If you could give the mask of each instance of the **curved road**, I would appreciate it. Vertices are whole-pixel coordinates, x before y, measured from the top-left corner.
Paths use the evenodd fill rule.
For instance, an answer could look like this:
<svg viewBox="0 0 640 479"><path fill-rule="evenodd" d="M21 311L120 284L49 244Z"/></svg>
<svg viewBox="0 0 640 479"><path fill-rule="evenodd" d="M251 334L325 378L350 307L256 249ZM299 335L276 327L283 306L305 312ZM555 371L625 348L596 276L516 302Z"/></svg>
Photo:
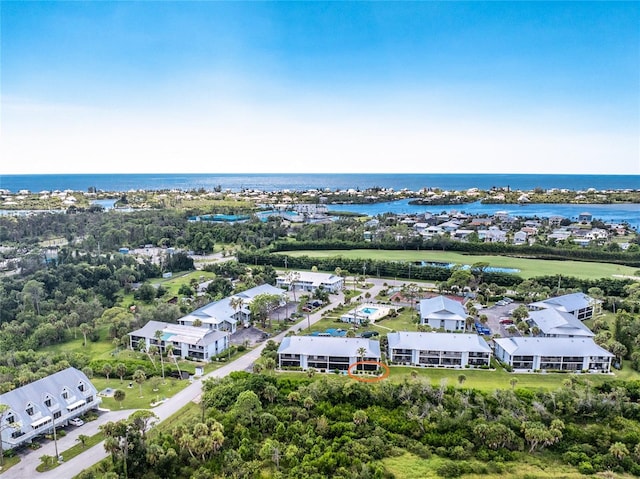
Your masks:
<svg viewBox="0 0 640 479"><path fill-rule="evenodd" d="M58 479L62 478L69 479L108 456L102 442L88 449L68 462L62 464L51 471L39 473L35 469L41 462L39 458L43 455L55 456L55 446L52 440L36 451L26 450L21 454L21 461L10 469L0 476L4 479ZM162 404L152 409L161 422L173 415L186 404L191 401L198 401L202 391L202 382L207 379L227 376L232 372L250 369L253 363L258 359L267 342L263 342L254 349L230 363L196 380ZM80 427L68 427L66 436L58 439L58 453L62 452L77 444L77 437L81 434L92 436L98 432L99 426L109 421L116 421L127 418L135 410L117 410L102 413L97 420L89 422ZM323 308L310 315L311 324L318 322L322 317L322 312L344 301L343 293L330 296L331 303ZM374 285L368 291L373 299L383 287L384 282L400 285L403 281L393 281L386 279L367 278L367 282ZM280 342L289 331L300 331L306 329L308 321L306 317L285 331L272 338L275 342Z"/></svg>

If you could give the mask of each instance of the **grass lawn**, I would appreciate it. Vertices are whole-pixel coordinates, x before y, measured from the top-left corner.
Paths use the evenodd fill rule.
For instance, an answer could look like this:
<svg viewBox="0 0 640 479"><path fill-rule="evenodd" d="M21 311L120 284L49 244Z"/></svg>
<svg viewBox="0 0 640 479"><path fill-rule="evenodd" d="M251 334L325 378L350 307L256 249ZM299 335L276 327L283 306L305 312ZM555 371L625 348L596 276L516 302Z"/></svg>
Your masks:
<svg viewBox="0 0 640 479"><path fill-rule="evenodd" d="M174 395L185 387L189 385L189 380L180 380L173 378L166 378L166 384L159 383L158 391L154 391L150 380L148 378L142 385L142 397L140 397L140 388L138 384L134 382L132 388L128 387L130 380L126 380L121 383L119 378L112 377L108 380L101 377L94 377L91 381L99 392L108 387L115 389L122 389L125 393L125 398L122 402L122 409L149 409L151 403ZM111 397L103 397L101 407L113 410L120 409L120 404Z"/></svg>
<svg viewBox="0 0 640 479"><path fill-rule="evenodd" d="M64 450L61 454L65 463L73 458L104 440L104 434L100 432L96 434L88 437L84 444L78 443L65 451ZM59 467L57 461L54 461L46 466L43 462L35 468L39 472L44 472Z"/></svg>
<svg viewBox="0 0 640 479"><path fill-rule="evenodd" d="M2 469L0 469L0 476L12 467L20 462L20 457L16 455L17 456L9 457L5 457L4 459L4 463Z"/></svg>
<svg viewBox="0 0 640 479"><path fill-rule="evenodd" d="M115 347L108 337L108 325L103 325L97 329L100 337L100 341L94 342L88 340L85 348L83 337L80 331L77 331L76 338L64 343L52 345L41 348L41 351L53 353L59 353L63 352L70 353L82 353L87 355L92 359L110 359L114 357L110 354L115 351Z"/></svg>
<svg viewBox="0 0 640 479"><path fill-rule="evenodd" d="M614 275L634 275L637 268L606 263L532 259L493 255L467 255L455 252L427 251L385 250L369 250L356 249L352 250L296 251L277 253L292 256L306 256L319 258L342 257L349 259L365 259L389 261L427 261L463 264L472 264L478 262L487 262L492 267L515 268L520 270L519 277L528 278L539 276L562 274L562 275L588 279L610 278Z"/></svg>
<svg viewBox="0 0 640 479"><path fill-rule="evenodd" d="M174 296L178 296L178 291L183 284L190 286L191 279L194 279L200 282L206 281L215 278L215 273L198 270L195 271L174 273L171 278L155 278L150 281L151 284L161 284L167 291L165 297L170 298Z"/></svg>
<svg viewBox="0 0 640 479"><path fill-rule="evenodd" d="M544 455L527 455L523 454L518 462L514 462L497 464L487 463L471 459L466 462L478 473L463 474L460 478L469 479L494 478L519 479L530 477L538 479L554 478L579 479L586 477L574 467L556 462L551 458ZM450 461L434 455L427 460L408 452L398 456L386 458L381 461L387 471L393 473L395 477L406 479L438 479L442 478L436 472L438 467ZM616 477L622 478L633 477L628 475L616 475Z"/></svg>

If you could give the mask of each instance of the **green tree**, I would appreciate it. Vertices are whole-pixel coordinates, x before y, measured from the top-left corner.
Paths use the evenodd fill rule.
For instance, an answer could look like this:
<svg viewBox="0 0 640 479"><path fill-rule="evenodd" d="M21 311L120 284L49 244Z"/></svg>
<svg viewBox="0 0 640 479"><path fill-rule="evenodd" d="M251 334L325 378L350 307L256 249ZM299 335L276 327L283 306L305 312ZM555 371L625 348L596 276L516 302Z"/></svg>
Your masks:
<svg viewBox="0 0 640 479"><path fill-rule="evenodd" d="M140 397L141 398L143 397L142 392L142 385L146 379L146 375L144 371L140 369L139 369L134 372L132 379L139 385Z"/></svg>
<svg viewBox="0 0 640 479"><path fill-rule="evenodd" d="M124 400L126 396L125 391L124 391L120 389L116 389L114 392L114 400L118 402L120 406L120 409L122 409L122 403Z"/></svg>

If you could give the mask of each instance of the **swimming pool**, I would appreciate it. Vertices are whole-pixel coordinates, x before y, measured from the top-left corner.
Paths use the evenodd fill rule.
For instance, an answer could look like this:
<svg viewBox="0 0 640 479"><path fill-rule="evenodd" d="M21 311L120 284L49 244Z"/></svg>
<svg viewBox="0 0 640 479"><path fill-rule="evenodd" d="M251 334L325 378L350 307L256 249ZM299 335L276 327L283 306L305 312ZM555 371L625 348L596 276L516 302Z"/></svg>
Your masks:
<svg viewBox="0 0 640 479"><path fill-rule="evenodd" d="M378 311L378 310L379 309L366 307L359 310L359 312L364 314L367 315L371 315Z"/></svg>

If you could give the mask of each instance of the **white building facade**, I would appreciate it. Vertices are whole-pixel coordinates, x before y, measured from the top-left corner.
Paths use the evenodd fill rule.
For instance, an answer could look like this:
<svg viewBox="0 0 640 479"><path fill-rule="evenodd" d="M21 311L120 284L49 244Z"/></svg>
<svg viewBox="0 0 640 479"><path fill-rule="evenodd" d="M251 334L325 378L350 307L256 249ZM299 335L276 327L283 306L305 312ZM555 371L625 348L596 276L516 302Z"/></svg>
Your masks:
<svg viewBox="0 0 640 479"><path fill-rule="evenodd" d="M474 367L489 366L492 352L491 348L483 338L477 334L422 332L392 332L387 335L390 362L416 366L435 367Z"/></svg>
<svg viewBox="0 0 640 479"><path fill-rule="evenodd" d="M359 361L380 361L381 357L380 350L380 343L374 339L361 338L303 336L288 336L283 339L278 350L278 364L280 368L293 367L305 370L313 368L322 372L331 372L336 370L345 371L352 365ZM366 364L358 369L375 370L379 367L374 364Z"/></svg>
<svg viewBox="0 0 640 479"><path fill-rule="evenodd" d="M512 337L494 339L495 349L494 353L497 358L510 366L516 371L534 371L541 370L602 372L606 373L610 372L613 354L599 346L590 338L578 338Z"/></svg>
<svg viewBox="0 0 640 479"><path fill-rule="evenodd" d="M69 420L82 415L90 410L98 408L101 400L97 395L97 390L85 374L76 368L68 368L1 395L0 404L4 404L9 407L0 426L1 439L5 450L29 443L38 436L52 432L54 427L58 428L69 423Z"/></svg>

